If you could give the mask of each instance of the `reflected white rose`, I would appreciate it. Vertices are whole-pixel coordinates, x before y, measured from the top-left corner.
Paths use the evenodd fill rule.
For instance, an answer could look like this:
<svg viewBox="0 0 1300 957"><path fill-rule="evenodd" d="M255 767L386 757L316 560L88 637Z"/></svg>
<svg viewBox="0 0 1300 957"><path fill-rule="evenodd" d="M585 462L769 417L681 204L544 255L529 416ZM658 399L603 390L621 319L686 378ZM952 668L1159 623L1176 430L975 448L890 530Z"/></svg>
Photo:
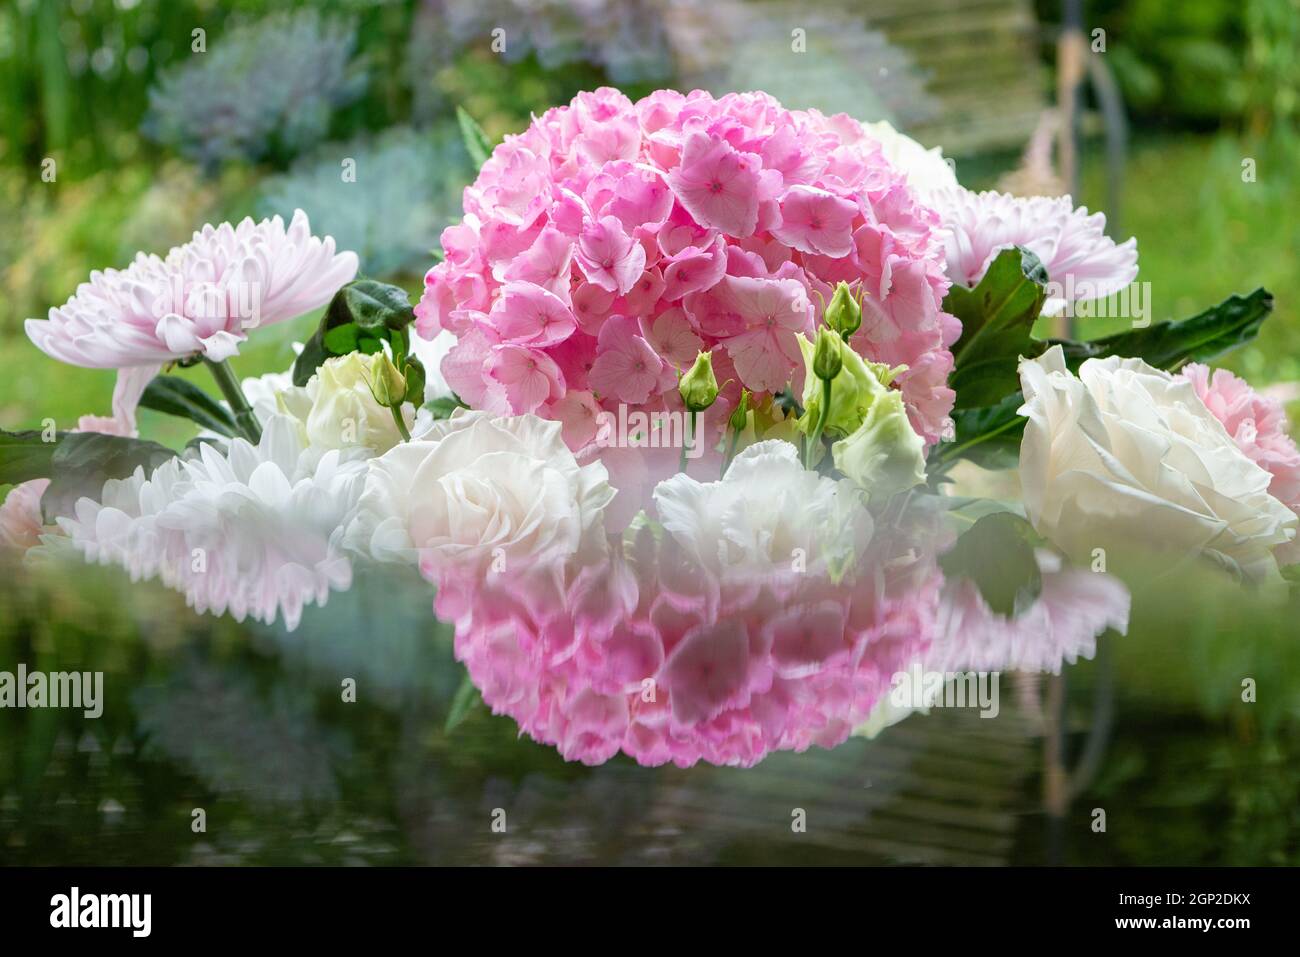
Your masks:
<svg viewBox="0 0 1300 957"><path fill-rule="evenodd" d="M429 576L445 571L478 574L493 566L498 571L522 569L536 564L580 558L585 551L603 542L603 512L615 494L602 463L580 466L561 438L561 424L531 415L503 417L461 409L416 440L398 445L370 462L365 489L345 539L352 548L381 561L417 561Z"/></svg>
<svg viewBox="0 0 1300 957"><path fill-rule="evenodd" d="M1271 476L1243 454L1197 395L1191 384L1136 359L1091 359L1081 365L1078 377L1069 372L1059 345L1037 359L1023 362L1019 372L1026 401L1019 412L1028 417L1019 461L1027 515L1035 528L1078 562L1090 562L1094 549L1133 546L1191 554L1202 553L1254 581L1278 576L1271 549L1295 536L1296 516L1267 492Z"/></svg>
<svg viewBox="0 0 1300 957"><path fill-rule="evenodd" d="M838 482L803 468L795 445L782 440L767 440L748 447L733 460L721 481L702 483L682 472L658 484L653 499L664 527L699 566L724 579L730 574L745 576L768 569L790 569L793 559L806 558L809 573L822 568L834 574L849 567L870 541L873 519L862 503L862 494L848 481Z"/></svg>

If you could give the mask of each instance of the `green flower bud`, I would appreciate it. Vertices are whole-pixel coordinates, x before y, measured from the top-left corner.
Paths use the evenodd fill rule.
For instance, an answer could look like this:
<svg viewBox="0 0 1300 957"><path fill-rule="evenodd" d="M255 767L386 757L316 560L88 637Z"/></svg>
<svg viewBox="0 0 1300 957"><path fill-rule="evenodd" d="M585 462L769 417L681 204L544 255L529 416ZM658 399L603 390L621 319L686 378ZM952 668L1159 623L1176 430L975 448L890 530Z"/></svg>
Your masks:
<svg viewBox="0 0 1300 957"><path fill-rule="evenodd" d="M842 352L843 344L838 333L822 327L817 333L812 366L815 377L824 380L833 380L840 372L843 366Z"/></svg>
<svg viewBox="0 0 1300 957"><path fill-rule="evenodd" d="M873 398L859 427L847 437L832 444L832 457L836 468L867 494L872 502L882 501L896 493L925 482L924 442L910 424L901 393L887 389Z"/></svg>
<svg viewBox="0 0 1300 957"><path fill-rule="evenodd" d="M861 326L862 314L860 303L846 282L840 281L824 314L826 324L846 339Z"/></svg>
<svg viewBox="0 0 1300 957"><path fill-rule="evenodd" d="M831 406L826 420L825 433L832 437L849 435L857 429L865 416L873 398L885 392L902 367L893 370L887 364L868 362L847 343L842 343L840 351L841 368L832 381ZM815 368L815 345L800 333L797 338L806 366L804 390L802 398L804 412L799 421L800 430L807 434L812 432L823 402L823 382L817 375Z"/></svg>
<svg viewBox="0 0 1300 957"><path fill-rule="evenodd" d="M420 406L424 400L426 381L426 373L423 365L419 359L413 355L406 357L402 370L406 385L404 400L408 400Z"/></svg>
<svg viewBox="0 0 1300 957"><path fill-rule="evenodd" d="M746 426L748 418L750 395L749 389L742 389L741 397L735 409L729 419L729 425L731 429L738 431L743 430Z"/></svg>
<svg viewBox="0 0 1300 957"><path fill-rule="evenodd" d="M406 380L386 353L380 352L375 355L371 369L368 385L376 401L382 406L393 408L400 406L405 398L407 387Z"/></svg>
<svg viewBox="0 0 1300 957"><path fill-rule="evenodd" d="M710 407L716 399L719 392L719 388L712 366L711 353L700 351L693 366L679 381L679 390L687 410L694 412L700 412Z"/></svg>

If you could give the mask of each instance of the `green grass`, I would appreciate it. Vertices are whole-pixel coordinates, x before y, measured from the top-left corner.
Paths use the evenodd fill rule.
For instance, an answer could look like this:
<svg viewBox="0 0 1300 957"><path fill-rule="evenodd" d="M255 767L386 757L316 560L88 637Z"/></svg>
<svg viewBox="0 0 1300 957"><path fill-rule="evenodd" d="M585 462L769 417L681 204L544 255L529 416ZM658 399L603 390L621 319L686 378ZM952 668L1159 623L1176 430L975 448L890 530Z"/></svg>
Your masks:
<svg viewBox="0 0 1300 957"><path fill-rule="evenodd" d="M1182 137L1138 142L1128 162L1122 214L1122 237L1137 236L1139 255L1139 281L1150 282L1154 321L1185 318L1237 292L1248 292L1261 285L1275 294L1275 313L1265 324L1257 341L1221 360L1259 385L1280 381L1300 382L1300 274L1295 267L1300 245L1300 171L1295 162L1295 144L1282 141L1251 143L1225 134L1217 137ZM1105 169L1100 157L1088 156L1082 198L1093 209L1104 208L1106 190ZM1242 161L1255 159L1256 182L1243 182ZM1101 321L1088 331L1094 335L1117 330Z"/></svg>

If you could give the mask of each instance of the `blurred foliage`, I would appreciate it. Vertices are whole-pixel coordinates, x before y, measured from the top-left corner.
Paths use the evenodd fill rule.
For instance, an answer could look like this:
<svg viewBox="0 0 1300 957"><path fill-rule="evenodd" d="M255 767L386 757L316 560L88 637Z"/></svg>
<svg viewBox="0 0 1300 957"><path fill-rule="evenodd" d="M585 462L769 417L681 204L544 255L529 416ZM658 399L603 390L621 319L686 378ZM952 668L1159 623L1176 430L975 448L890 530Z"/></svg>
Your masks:
<svg viewBox="0 0 1300 957"><path fill-rule="evenodd" d="M230 160L267 161L280 167L327 136L335 110L359 98L367 85L363 64L352 59L356 44L356 23L346 19L322 17L311 9L272 15L228 30L208 52L205 37L196 38L191 47L196 56L164 71L149 94L150 107L142 128L146 135L210 169Z"/></svg>
<svg viewBox="0 0 1300 957"><path fill-rule="evenodd" d="M1093 29L1105 30L1105 59L1119 81L1128 111L1148 124L1199 129L1229 123L1259 136L1275 129L1295 130L1300 104L1300 4L1295 0L1198 0L1189 4L1175 0L1094 0L1086 5L1084 31L1090 43ZM1062 5L1054 0L1036 0L1041 23L1059 27Z"/></svg>
<svg viewBox="0 0 1300 957"><path fill-rule="evenodd" d="M257 207L258 216L281 215L287 222L297 208L309 211L315 233L333 235L339 248L355 251L360 257L362 273L389 277L401 273L420 275L426 270L443 228L460 218L462 189L473 173L459 130L448 121L428 131L397 127L346 143L322 145L311 159L297 164L287 173L266 179L261 186Z"/></svg>

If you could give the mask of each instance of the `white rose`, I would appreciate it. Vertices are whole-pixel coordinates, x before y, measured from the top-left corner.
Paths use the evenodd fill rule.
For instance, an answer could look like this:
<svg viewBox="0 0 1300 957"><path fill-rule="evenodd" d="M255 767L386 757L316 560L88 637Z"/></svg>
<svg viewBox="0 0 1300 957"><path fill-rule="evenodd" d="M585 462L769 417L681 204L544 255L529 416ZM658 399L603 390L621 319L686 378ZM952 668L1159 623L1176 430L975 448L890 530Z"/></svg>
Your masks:
<svg viewBox="0 0 1300 957"><path fill-rule="evenodd" d="M915 140L898 131L887 121L863 124L867 133L881 144L884 155L891 165L906 176L909 185L924 201L936 191L947 188L955 188L959 185L953 168L943 156L941 148L937 147L928 150Z"/></svg>
<svg viewBox="0 0 1300 957"><path fill-rule="evenodd" d="M658 484L653 495L661 523L698 565L723 579L733 574L743 578L765 570L792 570L802 556L808 572L845 570L862 553L872 534L872 518L862 504L862 494L848 481L837 482L803 468L796 447L785 440L766 440L751 446L735 457L721 481L702 483L682 472Z"/></svg>
<svg viewBox="0 0 1300 957"><path fill-rule="evenodd" d="M1019 367L1025 403L1019 411L1029 418L1021 448L1020 474L1027 514L1035 528L1078 562L1091 562L1093 549L1130 545L1190 554L1203 553L1255 580L1277 576L1272 548L1293 538L1296 516L1267 492L1271 476L1244 455L1197 395L1191 383L1131 358L1090 359L1081 365L1078 378L1069 372L1059 345Z"/></svg>
<svg viewBox="0 0 1300 957"><path fill-rule="evenodd" d="M371 462L357 513L345 536L349 547L382 561L416 561L429 573L449 568L477 574L496 564L496 570L522 569L537 563L582 558L585 552L603 541L603 512L614 496L605 467L597 462L580 467L561 437L561 423L529 415L502 417L461 409L416 440L398 445Z"/></svg>
<svg viewBox="0 0 1300 957"><path fill-rule="evenodd" d="M314 447L325 449L367 448L378 454L387 451L400 443L402 438L391 411L376 401L368 385L375 357L355 352L326 360L305 387L291 387L278 394L280 410L296 418L307 442ZM414 409L408 404L402 407L408 430L414 424Z"/></svg>

